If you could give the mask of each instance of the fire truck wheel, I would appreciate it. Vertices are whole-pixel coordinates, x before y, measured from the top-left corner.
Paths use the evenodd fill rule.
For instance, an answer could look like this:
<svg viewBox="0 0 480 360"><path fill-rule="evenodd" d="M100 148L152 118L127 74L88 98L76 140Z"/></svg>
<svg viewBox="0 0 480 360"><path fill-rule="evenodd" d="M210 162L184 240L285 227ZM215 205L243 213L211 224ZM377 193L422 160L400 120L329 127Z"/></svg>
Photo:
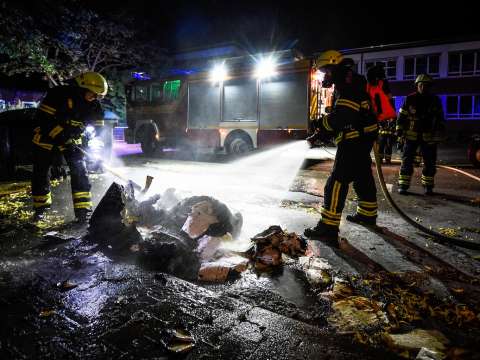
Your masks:
<svg viewBox="0 0 480 360"><path fill-rule="evenodd" d="M226 146L226 150L228 154L234 155L238 155L250 152L253 148L250 138L245 134L240 133L234 135L227 140Z"/></svg>

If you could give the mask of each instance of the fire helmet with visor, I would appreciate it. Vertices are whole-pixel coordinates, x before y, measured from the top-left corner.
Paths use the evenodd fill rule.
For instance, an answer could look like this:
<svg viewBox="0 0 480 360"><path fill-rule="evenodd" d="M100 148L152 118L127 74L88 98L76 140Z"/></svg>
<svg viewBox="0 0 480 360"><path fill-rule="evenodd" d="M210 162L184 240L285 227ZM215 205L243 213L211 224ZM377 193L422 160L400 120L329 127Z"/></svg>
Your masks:
<svg viewBox="0 0 480 360"><path fill-rule="evenodd" d="M100 73L96 72L86 72L74 78L79 87L85 88L98 96L102 96L102 97L106 95L108 90L108 85L106 80Z"/></svg>

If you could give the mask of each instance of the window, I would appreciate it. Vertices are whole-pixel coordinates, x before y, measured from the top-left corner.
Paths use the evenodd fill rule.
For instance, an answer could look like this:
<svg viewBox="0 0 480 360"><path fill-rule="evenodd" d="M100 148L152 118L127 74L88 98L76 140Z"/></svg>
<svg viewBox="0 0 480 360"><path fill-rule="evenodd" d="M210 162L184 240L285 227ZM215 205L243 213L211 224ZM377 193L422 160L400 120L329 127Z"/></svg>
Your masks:
<svg viewBox="0 0 480 360"><path fill-rule="evenodd" d="M396 78L396 59L387 59L383 60L370 60L365 62L365 74L367 73L368 69L376 65L383 65L385 70L386 78L390 80L395 80Z"/></svg>
<svg viewBox="0 0 480 360"><path fill-rule="evenodd" d="M480 74L480 51L468 51L464 52L449 53L448 76L465 76L476 75Z"/></svg>
<svg viewBox="0 0 480 360"><path fill-rule="evenodd" d="M428 74L435 78L439 76L439 54L433 54L431 55L425 55L410 57L405 58L404 69L404 79L415 79L418 75L423 74Z"/></svg>
<svg viewBox="0 0 480 360"><path fill-rule="evenodd" d="M473 100L471 96L461 96L459 97L460 103L460 113L462 116L472 114L473 112L472 104L472 100Z"/></svg>
<svg viewBox="0 0 480 360"><path fill-rule="evenodd" d="M167 102L175 100L178 98L181 82L180 80L173 80L171 81L165 81L164 85L163 86L163 97L165 102Z"/></svg>
<svg viewBox="0 0 480 360"><path fill-rule="evenodd" d="M411 57L412 58L405 58L404 69L404 78L411 78L415 77L415 58Z"/></svg>
<svg viewBox="0 0 480 360"><path fill-rule="evenodd" d="M458 114L458 96L447 96L447 116L448 118L450 114Z"/></svg>
<svg viewBox="0 0 480 360"><path fill-rule="evenodd" d="M162 94L162 89L161 85L157 84L153 84L151 87L151 98L153 102L158 102L162 100L163 92Z"/></svg>
<svg viewBox="0 0 480 360"><path fill-rule="evenodd" d="M135 101L147 101L148 98L147 93L147 88L144 86L135 86Z"/></svg>
<svg viewBox="0 0 480 360"><path fill-rule="evenodd" d="M480 95L475 95L474 98L474 114L480 114Z"/></svg>
<svg viewBox="0 0 480 360"><path fill-rule="evenodd" d="M477 119L480 118L480 95L455 95L451 96L447 96L446 119L466 119L473 118Z"/></svg>

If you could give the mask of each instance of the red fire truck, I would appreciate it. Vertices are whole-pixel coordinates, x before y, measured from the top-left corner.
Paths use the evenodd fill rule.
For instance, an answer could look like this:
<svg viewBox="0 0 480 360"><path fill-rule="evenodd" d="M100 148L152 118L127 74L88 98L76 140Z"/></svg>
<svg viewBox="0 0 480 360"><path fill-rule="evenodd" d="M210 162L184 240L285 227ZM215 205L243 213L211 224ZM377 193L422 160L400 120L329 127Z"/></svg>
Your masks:
<svg viewBox="0 0 480 360"><path fill-rule="evenodd" d="M127 123L128 127L124 133L127 143L141 143L143 152L148 155L167 149L184 147L222 151L232 154L243 153L254 149L295 139L304 139L307 135L311 121L320 116L322 102L318 100L321 92L318 84L319 80L312 69L312 60L299 58L291 50L256 56L245 56L212 60L200 72L180 77L170 77L154 80L137 80L128 87Z"/></svg>

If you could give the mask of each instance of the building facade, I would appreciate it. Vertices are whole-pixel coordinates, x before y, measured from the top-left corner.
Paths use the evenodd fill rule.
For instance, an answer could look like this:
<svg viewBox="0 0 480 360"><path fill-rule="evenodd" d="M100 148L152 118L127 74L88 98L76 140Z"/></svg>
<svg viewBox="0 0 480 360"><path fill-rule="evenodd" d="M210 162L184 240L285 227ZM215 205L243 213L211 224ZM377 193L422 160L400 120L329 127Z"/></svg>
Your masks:
<svg viewBox="0 0 480 360"><path fill-rule="evenodd" d="M433 91L441 98L449 132L455 137L463 137L473 133L480 133L480 41L467 41L463 42L419 42L343 50L343 54L353 59L357 65L359 73L365 74L370 67L379 63L383 63L395 100L397 111L407 95L415 91L414 82L417 75L424 73L431 75L435 80Z"/></svg>

